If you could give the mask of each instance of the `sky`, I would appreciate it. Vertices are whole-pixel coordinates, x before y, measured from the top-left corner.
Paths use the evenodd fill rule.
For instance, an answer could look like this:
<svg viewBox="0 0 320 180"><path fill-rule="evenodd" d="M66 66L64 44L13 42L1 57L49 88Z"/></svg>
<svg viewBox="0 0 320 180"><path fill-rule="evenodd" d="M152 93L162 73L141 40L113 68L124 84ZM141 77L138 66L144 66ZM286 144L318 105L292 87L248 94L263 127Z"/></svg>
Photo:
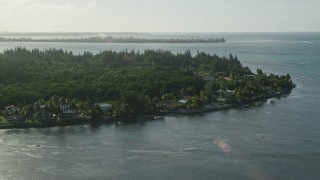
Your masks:
<svg viewBox="0 0 320 180"><path fill-rule="evenodd" d="M299 32L320 31L320 0L0 0L0 32L4 31L17 32Z"/></svg>

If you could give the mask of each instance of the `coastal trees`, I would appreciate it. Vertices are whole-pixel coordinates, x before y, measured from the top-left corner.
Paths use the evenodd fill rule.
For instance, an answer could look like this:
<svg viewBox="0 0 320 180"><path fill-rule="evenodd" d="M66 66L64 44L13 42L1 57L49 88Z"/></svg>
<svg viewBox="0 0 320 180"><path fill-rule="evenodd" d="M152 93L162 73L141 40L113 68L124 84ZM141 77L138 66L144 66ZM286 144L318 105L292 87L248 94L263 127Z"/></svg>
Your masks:
<svg viewBox="0 0 320 180"><path fill-rule="evenodd" d="M33 115L35 111L34 112L34 107L31 105L22 105L20 106L19 106L18 110L18 114L22 117L23 121L24 119L27 123L28 119L29 118Z"/></svg>
<svg viewBox="0 0 320 180"><path fill-rule="evenodd" d="M191 96L195 94L195 90L193 86L189 86L187 87L183 87L181 90L181 95L186 96Z"/></svg>
<svg viewBox="0 0 320 180"><path fill-rule="evenodd" d="M98 105L94 105L91 110L91 120L94 122L101 120L103 113L101 110L101 109Z"/></svg>
<svg viewBox="0 0 320 180"><path fill-rule="evenodd" d="M19 103L26 105L31 104L33 108L26 110L30 112L35 111L36 116L43 118L46 114L57 120L63 118L63 108L71 109L75 112L79 112L81 115L98 117L100 113L93 103L110 101L114 102L114 116L137 116L157 110L174 109L181 96L187 96L189 109L200 106L202 102L209 103L224 99L230 102L239 103L248 101L257 97L263 97L294 88L290 75L267 75L257 68L257 75L253 74L248 67L243 67L237 57L230 54L227 58L200 52L193 56L189 50L177 54L164 50L146 50L142 53L128 50L119 52L111 51L104 51L96 55L87 52L77 55L66 51L53 49L41 50L29 50L18 48L7 50L0 54L0 108L2 109L6 106ZM26 115L25 107L22 114Z"/></svg>
<svg viewBox="0 0 320 180"><path fill-rule="evenodd" d="M141 94L136 91L127 91L129 92L124 92L122 93L120 103L117 104L114 108L114 112L116 116L123 116L130 117L139 116L144 113L149 113L154 111L154 107L153 104L149 98Z"/></svg>
<svg viewBox="0 0 320 180"><path fill-rule="evenodd" d="M257 73L257 75L263 75L263 71L262 70L258 68L256 71Z"/></svg>

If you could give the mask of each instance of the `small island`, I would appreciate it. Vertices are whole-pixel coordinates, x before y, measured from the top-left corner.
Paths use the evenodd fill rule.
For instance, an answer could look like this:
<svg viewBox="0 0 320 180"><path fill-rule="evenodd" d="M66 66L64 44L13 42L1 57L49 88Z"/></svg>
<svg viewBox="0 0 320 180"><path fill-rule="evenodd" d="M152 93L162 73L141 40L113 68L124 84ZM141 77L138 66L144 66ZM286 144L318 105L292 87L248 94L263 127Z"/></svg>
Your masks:
<svg viewBox="0 0 320 180"><path fill-rule="evenodd" d="M91 37L87 38L67 39L62 39L58 38L52 39L22 38L16 38L0 37L0 42L62 42L71 43L69 42L76 43L222 43L226 42L224 38L199 38L177 39L159 39L149 38L151 39L132 37L133 36L127 37L118 37L108 36L106 37Z"/></svg>
<svg viewBox="0 0 320 180"><path fill-rule="evenodd" d="M0 128L20 128L61 126L94 123L130 123L170 114L190 114L214 111L242 106L288 93L295 87L289 74L284 75L266 74L259 68L254 74L248 67L244 67L236 56L221 57L201 52L193 56L189 50L176 54L166 50L124 51L119 52L111 51L104 51L95 55L89 52L77 54L59 49L33 50L18 47L14 49L9 49L0 54Z"/></svg>

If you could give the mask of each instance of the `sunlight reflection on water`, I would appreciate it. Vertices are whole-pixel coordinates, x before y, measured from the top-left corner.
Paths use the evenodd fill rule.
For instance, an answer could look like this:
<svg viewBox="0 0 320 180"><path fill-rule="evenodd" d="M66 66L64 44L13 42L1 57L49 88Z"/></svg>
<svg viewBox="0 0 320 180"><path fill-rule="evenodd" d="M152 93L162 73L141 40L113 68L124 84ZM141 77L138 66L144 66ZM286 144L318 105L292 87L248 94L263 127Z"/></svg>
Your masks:
<svg viewBox="0 0 320 180"><path fill-rule="evenodd" d="M231 150L231 146L227 143L226 143L224 139L222 139L219 137L218 137L214 140L214 144L215 144L225 153L229 153Z"/></svg>

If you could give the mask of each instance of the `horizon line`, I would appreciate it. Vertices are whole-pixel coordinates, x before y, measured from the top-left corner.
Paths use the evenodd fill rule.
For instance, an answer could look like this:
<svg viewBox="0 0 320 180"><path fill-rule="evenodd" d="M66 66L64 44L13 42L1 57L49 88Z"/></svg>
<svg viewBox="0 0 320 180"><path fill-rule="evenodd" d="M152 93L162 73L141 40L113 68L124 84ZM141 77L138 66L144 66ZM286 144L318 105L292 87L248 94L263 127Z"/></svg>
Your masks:
<svg viewBox="0 0 320 180"><path fill-rule="evenodd" d="M0 33L13 33L22 34L37 33L41 34L42 33L84 33L127 33L138 34L157 33L191 33L189 34L196 33L320 33L320 31L220 31L222 32L214 31L190 31L188 32L178 31L136 31L0 31Z"/></svg>

